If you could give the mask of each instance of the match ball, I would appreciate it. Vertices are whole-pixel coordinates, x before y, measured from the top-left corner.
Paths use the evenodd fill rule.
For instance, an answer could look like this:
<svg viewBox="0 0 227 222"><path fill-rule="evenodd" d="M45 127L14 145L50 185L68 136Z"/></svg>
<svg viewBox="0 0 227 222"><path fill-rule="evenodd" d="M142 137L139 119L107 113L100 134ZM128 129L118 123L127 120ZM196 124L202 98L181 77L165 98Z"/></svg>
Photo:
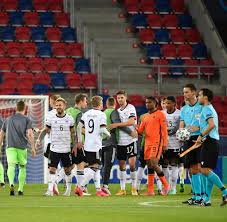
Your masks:
<svg viewBox="0 0 227 222"><path fill-rule="evenodd" d="M180 128L182 129L178 129L176 133L176 136L177 140L182 141L182 142L186 141L190 139L190 131L186 128Z"/></svg>

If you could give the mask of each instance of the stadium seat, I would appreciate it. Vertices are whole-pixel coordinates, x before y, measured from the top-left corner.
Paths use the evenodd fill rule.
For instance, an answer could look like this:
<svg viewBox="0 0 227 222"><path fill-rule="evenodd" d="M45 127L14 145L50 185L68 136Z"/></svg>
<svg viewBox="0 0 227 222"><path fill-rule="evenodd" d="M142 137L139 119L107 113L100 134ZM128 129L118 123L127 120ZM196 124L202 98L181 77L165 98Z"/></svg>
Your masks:
<svg viewBox="0 0 227 222"><path fill-rule="evenodd" d="M73 73L71 74L67 74L65 79L66 79L67 84L69 89L80 89L81 87L81 78L80 74Z"/></svg>
<svg viewBox="0 0 227 222"><path fill-rule="evenodd" d="M183 30L179 29L172 29L174 30L170 30L170 35L173 43L176 44L183 44L185 41L185 35Z"/></svg>
<svg viewBox="0 0 227 222"><path fill-rule="evenodd" d="M4 12L0 12L0 26L7 26L9 22L9 18L8 13Z"/></svg>
<svg viewBox="0 0 227 222"><path fill-rule="evenodd" d="M33 9L33 7L32 0L19 0L19 2L18 6L19 10L24 12L27 11L32 11Z"/></svg>
<svg viewBox="0 0 227 222"><path fill-rule="evenodd" d="M137 14L139 12L140 6L139 0L125 0L124 3L124 7L126 11L130 14Z"/></svg>
<svg viewBox="0 0 227 222"><path fill-rule="evenodd" d="M43 43L39 42L41 43L37 43L37 47L38 55L41 57L51 57L52 53L51 46L51 44L47 42Z"/></svg>
<svg viewBox="0 0 227 222"><path fill-rule="evenodd" d="M4 58L0 58L0 72L10 72L11 70L10 58L8 58L2 57Z"/></svg>
<svg viewBox="0 0 227 222"><path fill-rule="evenodd" d="M161 56L161 48L159 44L148 44L146 47L147 51L146 56L151 59L153 59L160 58Z"/></svg>
<svg viewBox="0 0 227 222"><path fill-rule="evenodd" d="M51 12L41 12L39 13L40 17L40 25L46 27L53 27L55 25L54 16L53 18L53 13Z"/></svg>
<svg viewBox="0 0 227 222"><path fill-rule="evenodd" d="M219 127L219 131L220 135L227 135L227 127Z"/></svg>
<svg viewBox="0 0 227 222"><path fill-rule="evenodd" d="M50 75L45 73L36 73L34 76L34 83L39 84L45 84L49 86L50 86L51 80Z"/></svg>
<svg viewBox="0 0 227 222"><path fill-rule="evenodd" d="M192 52L193 54L192 46L188 44L182 44L178 45L178 56L182 59L188 59L192 58Z"/></svg>
<svg viewBox="0 0 227 222"><path fill-rule="evenodd" d="M0 94L3 95L11 95L16 94L16 88L17 82L15 81L6 81L8 82L3 82L5 83L1 84L0 90Z"/></svg>
<svg viewBox="0 0 227 222"><path fill-rule="evenodd" d="M97 75L95 74L83 74L82 77L82 84L85 89L96 89L97 87Z"/></svg>
<svg viewBox="0 0 227 222"><path fill-rule="evenodd" d="M4 42L0 42L0 57L4 57L5 55L5 43Z"/></svg>
<svg viewBox="0 0 227 222"><path fill-rule="evenodd" d="M169 14L171 11L171 7L169 1L170 0L156 0L156 9L159 14Z"/></svg>
<svg viewBox="0 0 227 222"><path fill-rule="evenodd" d="M160 29L162 26L162 17L160 15L156 14L150 14L149 16L148 14L147 21L147 22L150 28L151 27L153 29Z"/></svg>
<svg viewBox="0 0 227 222"><path fill-rule="evenodd" d="M213 67L201 67L201 73L202 73L206 76L213 76L215 72L215 68ZM213 66L215 65L213 60L210 58L209 59L205 59L200 61L200 65L203 66Z"/></svg>
<svg viewBox="0 0 227 222"><path fill-rule="evenodd" d="M137 107L139 106L143 106L144 104L144 97L140 95L130 95L129 94L128 99L130 103L131 104L132 104Z"/></svg>
<svg viewBox="0 0 227 222"><path fill-rule="evenodd" d="M37 42L41 42L45 41L45 28L43 27L32 27L31 30L31 37L33 41Z"/></svg>
<svg viewBox="0 0 227 222"><path fill-rule="evenodd" d="M89 73L91 72L90 63L89 59L81 58L80 58L76 60L75 65L75 69L77 73Z"/></svg>
<svg viewBox="0 0 227 222"><path fill-rule="evenodd" d="M184 96L176 96L177 105L180 107L181 107L183 102L184 102Z"/></svg>
<svg viewBox="0 0 227 222"><path fill-rule="evenodd" d="M46 0L33 0L33 7L35 11L40 12L46 12L48 9L48 1Z"/></svg>
<svg viewBox="0 0 227 222"><path fill-rule="evenodd" d="M33 92L36 94L47 94L49 91L49 86L46 84L34 84L33 87Z"/></svg>
<svg viewBox="0 0 227 222"><path fill-rule="evenodd" d="M163 56L167 59L173 59L177 57L177 53L176 46L173 44L164 44L162 47L162 52Z"/></svg>
<svg viewBox="0 0 227 222"><path fill-rule="evenodd" d="M51 83L53 88L56 89L64 89L66 87L65 78L65 74L63 73L55 73L51 74Z"/></svg>
<svg viewBox="0 0 227 222"><path fill-rule="evenodd" d="M180 14L178 18L179 22L179 26L184 29L189 29L193 27L193 23L192 18L190 15L186 14L181 14L181 16Z"/></svg>
<svg viewBox="0 0 227 222"><path fill-rule="evenodd" d="M155 34L153 30L151 29L140 29L139 32L139 38L141 43L146 44L153 43L155 40Z"/></svg>
<svg viewBox="0 0 227 222"><path fill-rule="evenodd" d="M83 44L79 43L69 43L66 47L67 55L70 57L75 58L79 58L83 57Z"/></svg>
<svg viewBox="0 0 227 222"><path fill-rule="evenodd" d="M60 29L55 27L56 28L50 27L46 29L46 37L48 41L53 42L60 42L61 38L61 31Z"/></svg>
<svg viewBox="0 0 227 222"><path fill-rule="evenodd" d="M185 36L187 41L191 44L195 44L201 41L201 37L199 32L198 30L194 28L195 29L189 29L185 30Z"/></svg>
<svg viewBox="0 0 227 222"><path fill-rule="evenodd" d="M204 43L200 42L201 43L198 43L192 46L193 48L193 57L199 59L203 59L207 58L208 54L207 53L207 49Z"/></svg>
<svg viewBox="0 0 227 222"><path fill-rule="evenodd" d="M186 9L185 7L184 0L170 0L170 4L173 12L176 14L182 14L184 13Z"/></svg>
<svg viewBox="0 0 227 222"><path fill-rule="evenodd" d="M15 42L9 42L7 43L6 44L6 51L8 56L11 57L19 57L21 54L21 43Z"/></svg>
<svg viewBox="0 0 227 222"><path fill-rule="evenodd" d="M54 57L63 58L67 56L66 49L66 43L52 43L52 53Z"/></svg>
<svg viewBox="0 0 227 222"><path fill-rule="evenodd" d="M186 73L190 76L198 76L199 72L199 68L197 67L186 67ZM188 59L184 61L185 65L192 66L199 66L200 62L199 64L199 60L193 59Z"/></svg>
<svg viewBox="0 0 227 222"><path fill-rule="evenodd" d="M37 53L36 44L32 42L26 42L22 43L22 53L24 57L35 57Z"/></svg>
<svg viewBox="0 0 227 222"><path fill-rule="evenodd" d="M141 0L140 6L140 10L145 14L152 14L156 12L155 5L155 1L153 0Z"/></svg>
<svg viewBox="0 0 227 222"><path fill-rule="evenodd" d="M26 59L21 57L22 58L14 58L11 60L12 68L15 72L26 72L27 70L27 63Z"/></svg>
<svg viewBox="0 0 227 222"><path fill-rule="evenodd" d="M62 28L62 40L65 42L76 42L77 38L76 39L76 34L75 29L68 27L64 28Z"/></svg>
<svg viewBox="0 0 227 222"><path fill-rule="evenodd" d="M174 60L170 60L169 64L173 66L178 66L179 64L179 67L170 67L170 71L172 74L172 75L176 76L183 75L184 71L184 68L180 66L184 65L184 61L181 59L172 59Z"/></svg>
<svg viewBox="0 0 227 222"><path fill-rule="evenodd" d="M163 44L171 42L170 41L170 36L168 30L164 29L157 29L155 32L155 36L156 42L160 43L158 44Z"/></svg>
<svg viewBox="0 0 227 222"><path fill-rule="evenodd" d="M61 27L69 27L70 25L69 15L66 13L55 13L54 15L56 26Z"/></svg>
<svg viewBox="0 0 227 222"><path fill-rule="evenodd" d="M16 27L15 34L16 40L24 42L26 41L30 41L31 37L30 28L26 27Z"/></svg>
<svg viewBox="0 0 227 222"><path fill-rule="evenodd" d="M2 8L3 6L2 10L5 11L17 11L18 5L18 0L3 0Z"/></svg>
<svg viewBox="0 0 227 222"><path fill-rule="evenodd" d="M225 107L227 104L227 96L224 96L223 99L223 103Z"/></svg>
<svg viewBox="0 0 227 222"><path fill-rule="evenodd" d="M33 93L32 89L33 87L33 75L30 73L22 73L24 74L20 74L18 80L19 83L22 83L23 80L23 84L18 84L16 88L17 88L17 90L18 94L23 95L32 95Z"/></svg>
<svg viewBox="0 0 227 222"><path fill-rule="evenodd" d="M163 18L163 26L167 28L168 29L176 29L178 26L178 17L176 15L168 14L166 15L164 15Z"/></svg>
<svg viewBox="0 0 227 222"><path fill-rule="evenodd" d="M45 58L44 60L44 64L45 68L48 73L55 73L59 71L58 63L58 59L54 58Z"/></svg>
<svg viewBox="0 0 227 222"><path fill-rule="evenodd" d="M169 69L169 67L153 67L152 71L154 72L152 73L159 74L160 74L164 76L164 75L168 75ZM154 59L153 61L153 65L166 65L166 66L168 65L168 61L165 59Z"/></svg>
<svg viewBox="0 0 227 222"><path fill-rule="evenodd" d="M44 67L43 66L43 62L41 58L28 58L28 63L27 61L29 69L29 70L34 73L41 72L43 72Z"/></svg>
<svg viewBox="0 0 227 222"><path fill-rule="evenodd" d="M59 63L61 72L66 73L73 73L74 71L74 60L70 58L65 58L61 59L58 60L60 60Z"/></svg>
<svg viewBox="0 0 227 222"><path fill-rule="evenodd" d="M9 15L10 21L9 21L12 26L23 26L24 23L23 18L23 13L21 12L10 12Z"/></svg>
<svg viewBox="0 0 227 222"><path fill-rule="evenodd" d="M18 77L19 78L17 78L20 83L24 83L20 85L22 85L25 83L22 81L30 81L32 84L33 80L33 74L31 73L20 73Z"/></svg>
<svg viewBox="0 0 227 222"><path fill-rule="evenodd" d="M48 0L48 10L54 12L62 12L63 10L63 0Z"/></svg>
<svg viewBox="0 0 227 222"><path fill-rule="evenodd" d="M15 81L13 82L17 81L18 77L18 74L14 72L6 72L2 74L4 75L3 76L4 82L6 82Z"/></svg>
<svg viewBox="0 0 227 222"><path fill-rule="evenodd" d="M0 29L0 40L7 41L14 41L15 39L15 33L14 35L15 31L15 28L13 27L4 27Z"/></svg>
<svg viewBox="0 0 227 222"><path fill-rule="evenodd" d="M24 15L24 22L26 26L33 27L39 26L39 16L37 12L25 12Z"/></svg>
<svg viewBox="0 0 227 222"><path fill-rule="evenodd" d="M136 14L132 16L131 19L131 23L134 28L138 28L138 29L142 28L146 28L147 26L147 20L145 14Z"/></svg>

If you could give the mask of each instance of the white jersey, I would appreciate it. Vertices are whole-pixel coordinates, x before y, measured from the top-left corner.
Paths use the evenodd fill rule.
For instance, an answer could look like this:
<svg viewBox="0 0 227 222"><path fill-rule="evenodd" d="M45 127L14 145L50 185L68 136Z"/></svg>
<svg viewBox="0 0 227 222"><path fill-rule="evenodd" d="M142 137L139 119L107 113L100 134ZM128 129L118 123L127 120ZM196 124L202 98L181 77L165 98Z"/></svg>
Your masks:
<svg viewBox="0 0 227 222"><path fill-rule="evenodd" d="M135 119L135 124L137 124L137 117L136 110L134 106L130 104L127 104L125 108L122 110L120 107L118 110L119 115L121 122L125 122L129 120L129 118L134 117ZM125 132L119 129L119 136L118 145L122 146L126 146L138 140L136 139L138 138L134 138L129 135ZM133 126L129 126L129 127L131 130L135 130L135 127Z"/></svg>
<svg viewBox="0 0 227 222"><path fill-rule="evenodd" d="M165 113L167 121L168 133L169 131L168 139L168 143L167 148L170 149L180 149L181 145L181 142L176 139L176 132L179 128L180 118L180 110L176 109L173 113L169 113L165 110L166 111L162 111Z"/></svg>
<svg viewBox="0 0 227 222"><path fill-rule="evenodd" d="M70 115L66 114L62 117L58 117L56 114L54 115L49 116L46 121L46 125L51 128L50 132L51 142L50 150L57 153L66 153L71 152L70 144L71 142L71 136L70 129L74 127L74 121L72 117Z"/></svg>
<svg viewBox="0 0 227 222"><path fill-rule="evenodd" d="M51 110L47 113L47 117L46 120L51 118L55 116L56 116L57 111L55 110L57 109L53 109ZM47 144L51 143L51 139L50 134L47 134L47 142L46 140Z"/></svg>
<svg viewBox="0 0 227 222"><path fill-rule="evenodd" d="M91 109L84 113L81 119L81 123L84 125L85 129L85 136L84 149L85 151L94 152L98 152L102 147L102 139L100 134L100 130L101 126L105 126L107 125L107 121L105 113L102 112L102 111L94 109Z"/></svg>

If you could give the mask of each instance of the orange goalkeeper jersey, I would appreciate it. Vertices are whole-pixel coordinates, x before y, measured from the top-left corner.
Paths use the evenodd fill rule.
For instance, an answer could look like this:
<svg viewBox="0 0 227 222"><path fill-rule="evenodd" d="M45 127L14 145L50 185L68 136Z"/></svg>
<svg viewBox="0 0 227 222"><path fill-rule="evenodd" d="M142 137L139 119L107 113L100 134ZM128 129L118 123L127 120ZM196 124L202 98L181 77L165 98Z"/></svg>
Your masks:
<svg viewBox="0 0 227 222"><path fill-rule="evenodd" d="M150 114L151 113L145 113L143 117L140 126L139 124L138 133L140 134L145 133L145 139L144 156L144 160L148 160L152 157L158 158L159 159L162 153L162 147L167 145L168 134L167 129L167 123L165 115L162 111L158 110L156 110L156 111Z"/></svg>

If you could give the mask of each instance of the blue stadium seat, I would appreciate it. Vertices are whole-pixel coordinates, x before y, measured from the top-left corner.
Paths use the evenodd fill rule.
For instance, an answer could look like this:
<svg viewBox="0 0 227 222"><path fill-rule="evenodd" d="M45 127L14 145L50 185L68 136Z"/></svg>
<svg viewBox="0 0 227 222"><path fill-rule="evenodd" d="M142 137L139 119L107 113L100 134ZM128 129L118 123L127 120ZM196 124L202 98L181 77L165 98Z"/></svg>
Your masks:
<svg viewBox="0 0 227 222"><path fill-rule="evenodd" d="M134 28L144 28L148 26L147 20L145 14L136 14L132 16L131 19L131 23Z"/></svg>
<svg viewBox="0 0 227 222"><path fill-rule="evenodd" d="M156 3L156 7L157 11L161 14L167 14L171 12L171 6L169 0L157 0Z"/></svg>
<svg viewBox="0 0 227 222"><path fill-rule="evenodd" d="M41 57L51 57L52 53L51 48L51 44L49 43L37 43L38 55Z"/></svg>
<svg viewBox="0 0 227 222"><path fill-rule="evenodd" d="M54 17L52 12L41 12L39 13L40 17L40 24L45 27L51 27L55 25L55 22Z"/></svg>
<svg viewBox="0 0 227 222"><path fill-rule="evenodd" d="M169 43L170 41L170 35L168 31L169 30L163 29L159 29L155 31L155 38L158 43L163 43L161 44L165 43Z"/></svg>
<svg viewBox="0 0 227 222"><path fill-rule="evenodd" d="M10 12L9 16L10 18L10 24L13 26L23 26L24 22L23 21L23 13L21 12Z"/></svg>
<svg viewBox="0 0 227 222"><path fill-rule="evenodd" d="M49 86L45 84L34 84L33 87L33 92L36 94L47 94L49 91Z"/></svg>
<svg viewBox="0 0 227 222"><path fill-rule="evenodd" d="M11 41L15 40L15 28L13 27L2 27L4 28L0 28L0 40L7 41Z"/></svg>
<svg viewBox="0 0 227 222"><path fill-rule="evenodd" d="M66 87L65 76L65 74L60 72L59 73L55 73L51 74L51 83L54 89L62 89Z"/></svg>
<svg viewBox="0 0 227 222"><path fill-rule="evenodd" d="M45 41L45 28L43 27L32 27L31 30L31 37L33 41L37 42L41 42Z"/></svg>
<svg viewBox="0 0 227 222"><path fill-rule="evenodd" d="M180 14L178 18L179 22L179 26L182 28L186 28L184 29L188 28L192 28L193 26L193 21L191 16L187 14L182 14L181 16Z"/></svg>
<svg viewBox="0 0 227 222"><path fill-rule="evenodd" d="M18 7L20 11L32 11L33 9L33 7L32 0L19 0L19 2Z"/></svg>
<svg viewBox="0 0 227 222"><path fill-rule="evenodd" d="M80 58L76 60L75 65L75 69L77 73L89 73L91 72L90 63L89 59Z"/></svg>
<svg viewBox="0 0 227 222"><path fill-rule="evenodd" d="M62 28L62 40L65 42L76 42L77 40L76 34L76 30L72 28L68 27L64 27L66 28Z"/></svg>
<svg viewBox="0 0 227 222"><path fill-rule="evenodd" d="M204 43L200 42L200 43L193 45L193 51L192 55L194 58L201 59L207 58L208 56L206 45Z"/></svg>
<svg viewBox="0 0 227 222"><path fill-rule="evenodd" d="M150 44L146 46L147 52L147 57L151 59L160 58L161 56L161 48L159 44Z"/></svg>
<svg viewBox="0 0 227 222"><path fill-rule="evenodd" d="M175 66L179 65L180 66L178 67L170 67L170 72L173 73L171 74L176 76L180 75L179 76L183 75L184 71L184 68L183 67L179 67L183 65L184 65L184 61L181 59L172 59L174 60L170 60L169 64L172 65L177 65Z"/></svg>

